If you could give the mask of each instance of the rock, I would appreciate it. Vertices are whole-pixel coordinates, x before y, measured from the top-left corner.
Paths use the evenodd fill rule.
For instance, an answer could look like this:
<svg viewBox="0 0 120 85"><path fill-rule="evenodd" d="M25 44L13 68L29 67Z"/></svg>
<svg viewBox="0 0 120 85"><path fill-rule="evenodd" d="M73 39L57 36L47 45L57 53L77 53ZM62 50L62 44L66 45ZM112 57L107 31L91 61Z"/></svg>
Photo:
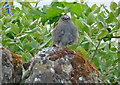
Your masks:
<svg viewBox="0 0 120 85"><path fill-rule="evenodd" d="M29 68L28 68L23 76L25 83L99 83L101 82L99 77L100 77L99 73L95 67L94 67L86 61L83 57L79 55L74 51L67 48L48 47L47 47L37 52L34 57L31 61Z"/></svg>
<svg viewBox="0 0 120 85"><path fill-rule="evenodd" d="M20 83L20 82L22 78L22 64L21 57L16 54L13 53L6 49L2 47L1 46L0 50L2 54L2 68L1 66L2 70L2 75L1 79L2 83Z"/></svg>

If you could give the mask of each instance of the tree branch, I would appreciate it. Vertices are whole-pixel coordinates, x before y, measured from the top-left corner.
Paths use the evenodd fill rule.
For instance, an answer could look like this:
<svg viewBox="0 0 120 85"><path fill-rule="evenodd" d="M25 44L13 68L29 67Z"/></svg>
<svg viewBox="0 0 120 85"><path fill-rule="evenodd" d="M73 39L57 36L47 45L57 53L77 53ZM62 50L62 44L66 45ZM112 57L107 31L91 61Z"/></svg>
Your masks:
<svg viewBox="0 0 120 85"><path fill-rule="evenodd" d="M104 37L104 35L106 28L102 31L104 31L103 35L98 44L96 48L92 58L90 62L92 62L92 61L95 57L97 50L101 42Z"/></svg>

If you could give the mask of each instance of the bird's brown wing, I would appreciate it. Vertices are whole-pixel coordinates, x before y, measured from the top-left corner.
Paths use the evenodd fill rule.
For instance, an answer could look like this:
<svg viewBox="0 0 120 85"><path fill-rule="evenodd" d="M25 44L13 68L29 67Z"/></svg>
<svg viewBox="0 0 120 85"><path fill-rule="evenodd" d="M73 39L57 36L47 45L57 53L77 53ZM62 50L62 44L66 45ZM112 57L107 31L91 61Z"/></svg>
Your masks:
<svg viewBox="0 0 120 85"><path fill-rule="evenodd" d="M57 22L54 27L55 29L58 24L58 22Z"/></svg>
<svg viewBox="0 0 120 85"><path fill-rule="evenodd" d="M58 22L57 22L54 27L54 29L55 29L58 24ZM53 47L58 47L54 44L53 42ZM54 31L55 30L53 30L53 31ZM53 35L53 32L52 33Z"/></svg>

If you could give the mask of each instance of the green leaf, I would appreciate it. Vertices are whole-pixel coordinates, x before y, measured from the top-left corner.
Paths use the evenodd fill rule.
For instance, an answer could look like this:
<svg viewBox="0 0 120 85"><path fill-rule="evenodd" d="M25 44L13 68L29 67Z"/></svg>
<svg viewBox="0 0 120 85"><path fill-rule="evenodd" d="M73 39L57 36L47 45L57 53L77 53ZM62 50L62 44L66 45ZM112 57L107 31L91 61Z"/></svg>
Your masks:
<svg viewBox="0 0 120 85"><path fill-rule="evenodd" d="M67 8L67 12L70 12L77 15L78 16L80 16L82 9L83 8L85 7L83 6L79 3L74 2L72 3L63 2L64 6Z"/></svg>
<svg viewBox="0 0 120 85"><path fill-rule="evenodd" d="M113 38L113 33L109 33L107 34L108 40L111 40L112 36Z"/></svg>
<svg viewBox="0 0 120 85"><path fill-rule="evenodd" d="M52 37L48 39L49 40L43 43L43 44L38 47L40 49L49 43L52 39Z"/></svg>
<svg viewBox="0 0 120 85"><path fill-rule="evenodd" d="M32 57L31 53L29 52L27 52L26 55L27 56L29 60L28 60L29 62Z"/></svg>
<svg viewBox="0 0 120 85"><path fill-rule="evenodd" d="M33 48L37 48L37 42L33 41L32 40L29 44L30 47Z"/></svg>
<svg viewBox="0 0 120 85"><path fill-rule="evenodd" d="M27 53L23 53L22 56L22 62L24 63L25 62L29 62L30 61L29 56L29 54Z"/></svg>
<svg viewBox="0 0 120 85"><path fill-rule="evenodd" d="M58 16L63 12L63 10L56 7L52 7L48 9L46 13L46 17L51 17L49 18L53 17Z"/></svg>
<svg viewBox="0 0 120 85"><path fill-rule="evenodd" d="M32 8L27 15L29 15L29 18L31 16L38 19L40 16L45 16L45 13L44 12L40 12L42 11L37 8Z"/></svg>
<svg viewBox="0 0 120 85"><path fill-rule="evenodd" d="M77 47L76 51L77 49L77 54L81 55L79 56L87 57L87 53L85 49L80 46L78 47Z"/></svg>
<svg viewBox="0 0 120 85"><path fill-rule="evenodd" d="M82 47L86 50L90 49L89 48L89 41L85 41L82 43Z"/></svg>
<svg viewBox="0 0 120 85"><path fill-rule="evenodd" d="M62 2L54 1L51 3L51 7L58 7L56 6L61 7L65 7Z"/></svg>
<svg viewBox="0 0 120 85"><path fill-rule="evenodd" d="M90 13L88 16L87 20L87 24L90 25L94 23L95 22L95 18L93 14L94 13Z"/></svg>
<svg viewBox="0 0 120 85"><path fill-rule="evenodd" d="M18 11L22 11L19 9L19 7L14 8Z"/></svg>
<svg viewBox="0 0 120 85"><path fill-rule="evenodd" d="M97 5L95 3L91 8L92 12L93 11L96 9Z"/></svg>
<svg viewBox="0 0 120 85"><path fill-rule="evenodd" d="M105 21L107 22L105 23L112 23L114 21L115 17L113 13L111 12L110 12L108 17Z"/></svg>
<svg viewBox="0 0 120 85"><path fill-rule="evenodd" d="M103 12L99 13L103 18L106 18L106 14L105 11L101 11Z"/></svg>
<svg viewBox="0 0 120 85"><path fill-rule="evenodd" d="M71 7L70 11L77 15L78 17L80 15L81 11L81 4L77 3L75 6L74 3ZM75 9L76 9L76 10L75 11Z"/></svg>
<svg viewBox="0 0 120 85"><path fill-rule="evenodd" d="M29 40L26 38L25 37L22 43L24 47L28 42L29 44Z"/></svg>
<svg viewBox="0 0 120 85"><path fill-rule="evenodd" d="M85 31L84 33L84 37L90 42L94 45L96 44L91 40L91 39Z"/></svg>
<svg viewBox="0 0 120 85"><path fill-rule="evenodd" d="M95 57L93 61L96 67L99 67L99 62L98 58Z"/></svg>
<svg viewBox="0 0 120 85"><path fill-rule="evenodd" d="M105 5L103 5L103 7L108 14L109 12Z"/></svg>
<svg viewBox="0 0 120 85"><path fill-rule="evenodd" d="M26 14L28 14L31 9L29 8L30 4L29 2L24 2L22 5L22 12ZM28 5L28 3L29 3L29 4Z"/></svg>
<svg viewBox="0 0 120 85"><path fill-rule="evenodd" d="M6 24L11 21L12 18L9 14L8 16L4 16L2 19L2 21L5 25Z"/></svg>
<svg viewBox="0 0 120 85"><path fill-rule="evenodd" d="M106 23L104 17L103 17L100 15L98 15L98 20L102 22L105 27L106 25Z"/></svg>
<svg viewBox="0 0 120 85"><path fill-rule="evenodd" d="M83 13L81 13L81 15L83 18L83 19L87 20L87 16Z"/></svg>
<svg viewBox="0 0 120 85"><path fill-rule="evenodd" d="M24 34L18 37L17 38L17 39L24 38L27 36L28 36L28 34Z"/></svg>
<svg viewBox="0 0 120 85"><path fill-rule="evenodd" d="M0 29L2 29L2 26L3 24L2 20L0 20Z"/></svg>
<svg viewBox="0 0 120 85"><path fill-rule="evenodd" d="M105 47L106 45L106 43L101 43L99 47L97 48L100 49L101 49Z"/></svg>
<svg viewBox="0 0 120 85"><path fill-rule="evenodd" d="M100 7L99 7L93 12L96 13L100 12Z"/></svg>
<svg viewBox="0 0 120 85"><path fill-rule="evenodd" d="M116 3L112 1L110 5L110 8L112 11L116 9L117 8L117 4Z"/></svg>
<svg viewBox="0 0 120 85"><path fill-rule="evenodd" d="M87 17L89 15L91 11L90 7L88 7L85 14Z"/></svg>
<svg viewBox="0 0 120 85"><path fill-rule="evenodd" d="M81 32L82 30L82 29L84 26L82 22L78 19L77 18L75 22L76 22L75 26L76 25Z"/></svg>
<svg viewBox="0 0 120 85"><path fill-rule="evenodd" d="M36 32L37 29L38 31L38 27L35 28L31 30L25 31L25 33L32 33Z"/></svg>
<svg viewBox="0 0 120 85"><path fill-rule="evenodd" d="M86 20L80 17L81 18L79 18L81 22L87 26L88 25Z"/></svg>
<svg viewBox="0 0 120 85"><path fill-rule="evenodd" d="M119 8L115 10L115 16L118 17L120 13L120 8Z"/></svg>
<svg viewBox="0 0 120 85"><path fill-rule="evenodd" d="M13 33L18 34L19 32L19 26L18 28L17 24L15 24L11 23L11 29Z"/></svg>
<svg viewBox="0 0 120 85"><path fill-rule="evenodd" d="M45 14L50 7L48 5L44 5L42 9L42 10ZM51 4L52 4L52 3L51 2Z"/></svg>
<svg viewBox="0 0 120 85"><path fill-rule="evenodd" d="M97 27L102 29L103 27L103 26L102 22L98 22L97 25Z"/></svg>
<svg viewBox="0 0 120 85"><path fill-rule="evenodd" d="M21 23L25 26L23 27L28 27L30 24L30 20L29 20L24 16L22 16L22 18Z"/></svg>
<svg viewBox="0 0 120 85"><path fill-rule="evenodd" d="M12 29L10 28L9 28L5 30L5 33L7 33Z"/></svg>
<svg viewBox="0 0 120 85"><path fill-rule="evenodd" d="M112 30L113 31L115 31L119 29L120 25L116 25Z"/></svg>
<svg viewBox="0 0 120 85"><path fill-rule="evenodd" d="M21 46L23 45L19 46L21 45L16 45L19 49L23 51L23 48Z"/></svg>
<svg viewBox="0 0 120 85"><path fill-rule="evenodd" d="M99 39L101 39L101 38L106 36L108 33L108 32L109 31L106 30L102 31L97 34Z"/></svg>
<svg viewBox="0 0 120 85"><path fill-rule="evenodd" d="M74 23L76 26L76 21L77 17L73 16L71 16L71 19Z"/></svg>
<svg viewBox="0 0 120 85"><path fill-rule="evenodd" d="M78 38L78 43L82 43L84 41L84 35L79 36L79 38ZM80 34L79 34L80 35Z"/></svg>
<svg viewBox="0 0 120 85"><path fill-rule="evenodd" d="M89 27L85 25L82 29L82 33L83 32L85 31L88 35L89 31Z"/></svg>
<svg viewBox="0 0 120 85"><path fill-rule="evenodd" d="M41 35L42 34L38 31L35 32L31 34L34 38L39 38Z"/></svg>
<svg viewBox="0 0 120 85"><path fill-rule="evenodd" d="M15 53L19 51L20 50L18 46L16 46L16 42L15 44L11 46L11 51ZM13 41L13 43L14 43L14 42Z"/></svg>

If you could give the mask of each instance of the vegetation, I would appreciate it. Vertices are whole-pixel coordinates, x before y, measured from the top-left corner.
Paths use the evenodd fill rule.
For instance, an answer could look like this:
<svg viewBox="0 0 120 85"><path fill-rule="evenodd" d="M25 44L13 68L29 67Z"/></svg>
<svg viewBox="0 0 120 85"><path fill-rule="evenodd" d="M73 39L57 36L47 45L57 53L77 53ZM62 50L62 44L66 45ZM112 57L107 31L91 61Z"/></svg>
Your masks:
<svg viewBox="0 0 120 85"><path fill-rule="evenodd" d="M102 81L106 83L114 83L118 82L119 78L118 67L118 58L117 53L118 47L116 43L117 39L119 38L118 35L118 16L120 13L120 8L118 8L118 4L112 1L109 7L110 9L109 11L103 3L99 6L95 5L97 4L92 5L92 7L88 6L88 4L83 2L79 3L75 2L70 3L68 2L53 2L49 5L44 5L42 8L38 7L37 8L38 2L34 2L35 5L33 6L28 2L19 2L22 6L22 7L21 11L17 6L16 9L13 5L13 2L8 2L11 6L11 11L8 15L8 11L4 9L6 9L6 7L2 7L2 14L0 14L0 35L1 33L0 39L3 39L0 41L0 45L5 47L9 49L13 52L22 56L22 61L24 62L28 62L34 55L37 51L43 48L54 45L53 44L52 37L52 31L55 24L62 15L66 14L70 14L72 20L78 28L79 33L79 37L78 40L75 45L67 47L74 50L75 50L81 55L85 57L89 62L94 63L95 67L99 70L101 78ZM2 6L5 4L2 2L0 2L0 5ZM115 41L111 41L112 38L115 38Z"/></svg>

